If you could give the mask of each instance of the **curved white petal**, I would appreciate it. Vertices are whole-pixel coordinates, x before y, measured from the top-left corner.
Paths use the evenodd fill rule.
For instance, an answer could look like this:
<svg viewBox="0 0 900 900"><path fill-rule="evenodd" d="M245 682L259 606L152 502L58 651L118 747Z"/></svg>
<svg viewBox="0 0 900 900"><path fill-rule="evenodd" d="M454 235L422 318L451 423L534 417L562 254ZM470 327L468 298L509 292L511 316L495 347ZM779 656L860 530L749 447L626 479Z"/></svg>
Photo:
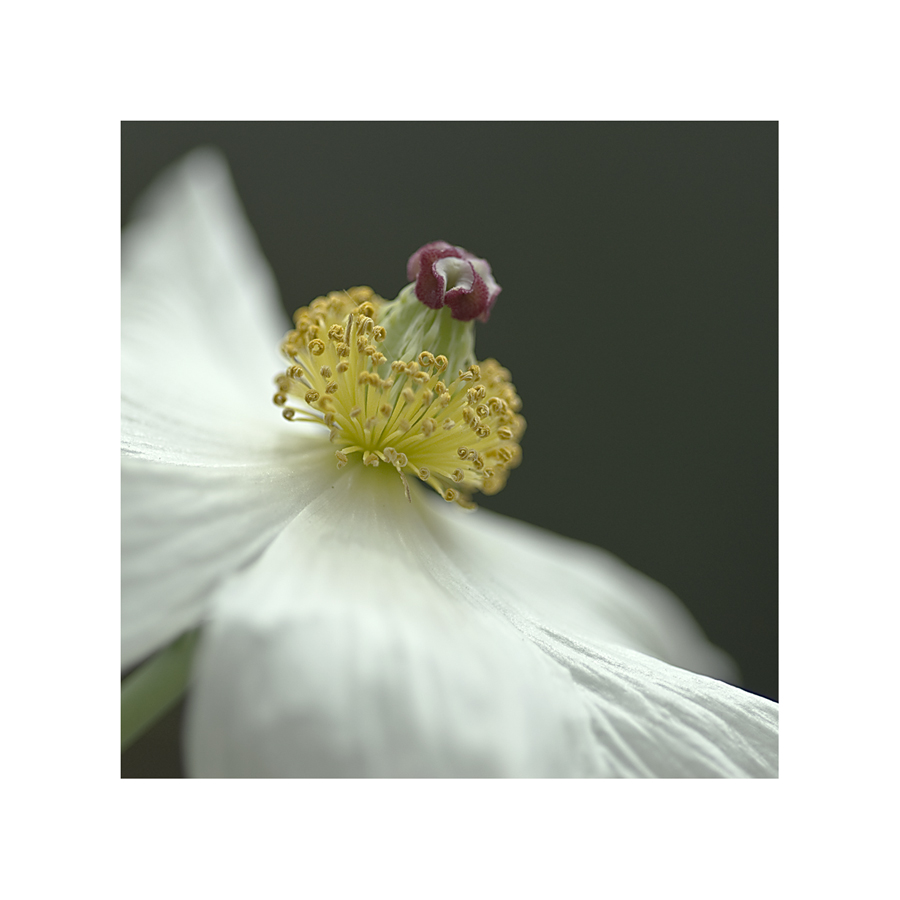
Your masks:
<svg viewBox="0 0 900 900"><path fill-rule="evenodd" d="M577 640L595 644L610 643L637 650L682 668L734 683L737 672L731 658L709 642L687 610L670 591L605 551L481 509L469 516L461 516L436 499L428 498L441 520L434 523L430 535L446 550L444 556L431 556L436 579L452 579L456 573L491 599L499 611L530 637L541 631L557 634L564 640Z"/></svg>
<svg viewBox="0 0 900 900"><path fill-rule="evenodd" d="M285 422L271 401L274 375L284 367L276 352L286 326L271 273L245 220L224 160L214 151L200 149L172 167L151 186L122 238L122 613L123 667L137 662L201 620L210 591L222 579L250 562L309 500L328 487L336 471L324 428Z"/></svg>
<svg viewBox="0 0 900 900"><path fill-rule="evenodd" d="M122 666L127 668L202 621L211 591L223 580L251 562L308 503L330 487L337 473L333 451L322 428L320 440L299 438L291 453L272 451L242 465L172 465L125 458L122 464Z"/></svg>
<svg viewBox="0 0 900 900"><path fill-rule="evenodd" d="M277 350L288 324L279 305L276 285L242 212L223 158L212 150L197 150L170 168L147 190L134 220L122 234L122 410L123 452L144 458L189 463L205 457L195 438L201 434L200 444L244 446L247 435L278 429L284 424L272 410L273 377L284 367Z"/></svg>
<svg viewBox="0 0 900 900"><path fill-rule="evenodd" d="M458 536L467 536L470 549L480 544L479 530L460 525L458 533L419 494L407 505L395 474L351 467L329 493L308 506L255 563L217 591L210 627L204 631L190 699L187 742L189 772L198 777L369 776L733 776L774 774L774 704L611 644L584 646L541 628L526 606L518 617L510 607L509 579L501 575L482 583L470 582ZM499 552L491 561L495 572L519 564L514 554ZM566 604L565 585L558 591L559 603Z"/></svg>

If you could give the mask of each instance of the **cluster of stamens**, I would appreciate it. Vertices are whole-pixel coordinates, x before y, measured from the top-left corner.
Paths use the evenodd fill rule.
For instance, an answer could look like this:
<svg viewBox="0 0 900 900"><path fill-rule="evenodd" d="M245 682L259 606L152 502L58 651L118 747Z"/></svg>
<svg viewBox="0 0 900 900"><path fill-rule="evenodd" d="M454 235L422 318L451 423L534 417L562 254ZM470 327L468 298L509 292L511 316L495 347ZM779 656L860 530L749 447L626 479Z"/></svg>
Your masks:
<svg viewBox="0 0 900 900"><path fill-rule="evenodd" d="M365 286L319 298L294 314L295 329L286 334L281 350L291 365L276 380L278 390L273 399L289 421L314 421L329 429L339 469L346 466L351 455L359 453L365 466L391 465L397 470L409 495L406 473L415 476L435 489L446 500L471 508L471 494L475 491L493 495L504 487L509 471L522 459L519 443L526 422L518 413L521 403L506 371L494 359L472 365L450 377L447 358L424 349L411 360L389 360L379 349L387 334L377 321L386 303Z"/></svg>

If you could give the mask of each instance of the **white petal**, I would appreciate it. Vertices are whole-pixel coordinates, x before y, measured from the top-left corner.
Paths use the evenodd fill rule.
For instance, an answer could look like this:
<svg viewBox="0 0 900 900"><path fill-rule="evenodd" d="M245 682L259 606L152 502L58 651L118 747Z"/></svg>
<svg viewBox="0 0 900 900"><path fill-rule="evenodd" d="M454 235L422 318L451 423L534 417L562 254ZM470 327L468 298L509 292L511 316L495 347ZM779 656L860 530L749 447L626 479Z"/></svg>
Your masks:
<svg viewBox="0 0 900 900"><path fill-rule="evenodd" d="M273 378L284 366L276 351L288 325L279 304L276 286L235 196L226 164L216 152L201 149L166 171L149 189L132 224L123 232L122 267L122 390L123 448L126 454L185 463L204 457L193 438L202 433L204 443L243 445L247 437L283 426L272 406Z"/></svg>
<svg viewBox="0 0 900 900"><path fill-rule="evenodd" d="M172 465L127 459L122 462L122 666L127 668L201 622L207 608L209 595L219 582L254 560L292 518L317 496L330 487L337 473L335 460L324 429L321 441L300 440L291 454L260 455L254 464L209 466Z"/></svg>
<svg viewBox="0 0 900 900"><path fill-rule="evenodd" d="M610 643L634 649L679 667L732 682L738 673L729 657L710 643L688 611L669 590L605 551L481 509L471 516L461 516L436 499L432 503L442 520L431 529L439 544L447 550L444 558L434 557L434 566L445 565L490 595L498 610L527 634L549 631L569 639L595 644ZM453 575L435 570L435 578L444 579Z"/></svg>
<svg viewBox="0 0 900 900"><path fill-rule="evenodd" d="M212 620L203 637L188 711L188 768L193 776L443 776L732 775L772 772L746 763L743 743L765 744L754 703L775 707L730 687L617 648L562 648L525 615L512 621L504 576L485 584L470 582L461 564L466 548L441 544L450 534L443 517L417 495L407 505L393 473L351 468L330 493L312 504L253 565L217 592ZM492 561L497 571L518 562L502 554Z"/></svg>
<svg viewBox="0 0 900 900"><path fill-rule="evenodd" d="M256 564L223 587L216 598L212 622L204 632L189 703L187 758L189 771L195 777L461 776L562 775L584 770L590 739L589 723L568 678L495 617L468 604L431 579L404 547L410 528L421 527L420 504L407 504L397 474L351 468L333 493L313 504L287 529Z"/></svg>

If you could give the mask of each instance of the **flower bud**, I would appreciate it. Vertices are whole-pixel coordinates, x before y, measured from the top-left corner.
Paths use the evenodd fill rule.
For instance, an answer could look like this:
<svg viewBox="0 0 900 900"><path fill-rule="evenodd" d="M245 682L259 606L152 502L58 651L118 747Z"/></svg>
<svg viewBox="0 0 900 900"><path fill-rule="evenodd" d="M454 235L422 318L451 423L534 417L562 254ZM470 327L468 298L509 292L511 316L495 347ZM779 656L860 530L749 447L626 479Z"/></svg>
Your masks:
<svg viewBox="0 0 900 900"><path fill-rule="evenodd" d="M433 309L439 309L444 306L449 307L453 318L462 321L478 320L486 322L501 289L492 276L490 264L461 248L442 241L437 241L423 246L410 257L407 268L407 277L415 282L415 295L420 302Z"/></svg>

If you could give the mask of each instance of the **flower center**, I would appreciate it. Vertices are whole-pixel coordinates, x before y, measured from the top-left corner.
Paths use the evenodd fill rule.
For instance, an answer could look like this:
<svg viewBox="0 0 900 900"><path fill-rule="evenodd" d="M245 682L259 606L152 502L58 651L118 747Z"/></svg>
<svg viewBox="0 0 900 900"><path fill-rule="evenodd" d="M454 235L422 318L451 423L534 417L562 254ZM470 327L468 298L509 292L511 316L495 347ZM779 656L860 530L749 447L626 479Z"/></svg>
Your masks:
<svg viewBox="0 0 900 900"><path fill-rule="evenodd" d="M276 380L278 391L273 398L289 421L313 421L328 428L340 469L357 453L365 466L392 465L399 473L408 494L407 474L420 478L448 500L470 508L472 492L498 493L521 458L519 443L526 421L517 414L522 405L506 370L492 359L450 373L448 358L423 346L411 359L389 359L378 347L399 345L378 322L392 306L364 286L323 296L294 313L295 329L286 334L281 350L291 364ZM423 313L436 315L422 306Z"/></svg>

